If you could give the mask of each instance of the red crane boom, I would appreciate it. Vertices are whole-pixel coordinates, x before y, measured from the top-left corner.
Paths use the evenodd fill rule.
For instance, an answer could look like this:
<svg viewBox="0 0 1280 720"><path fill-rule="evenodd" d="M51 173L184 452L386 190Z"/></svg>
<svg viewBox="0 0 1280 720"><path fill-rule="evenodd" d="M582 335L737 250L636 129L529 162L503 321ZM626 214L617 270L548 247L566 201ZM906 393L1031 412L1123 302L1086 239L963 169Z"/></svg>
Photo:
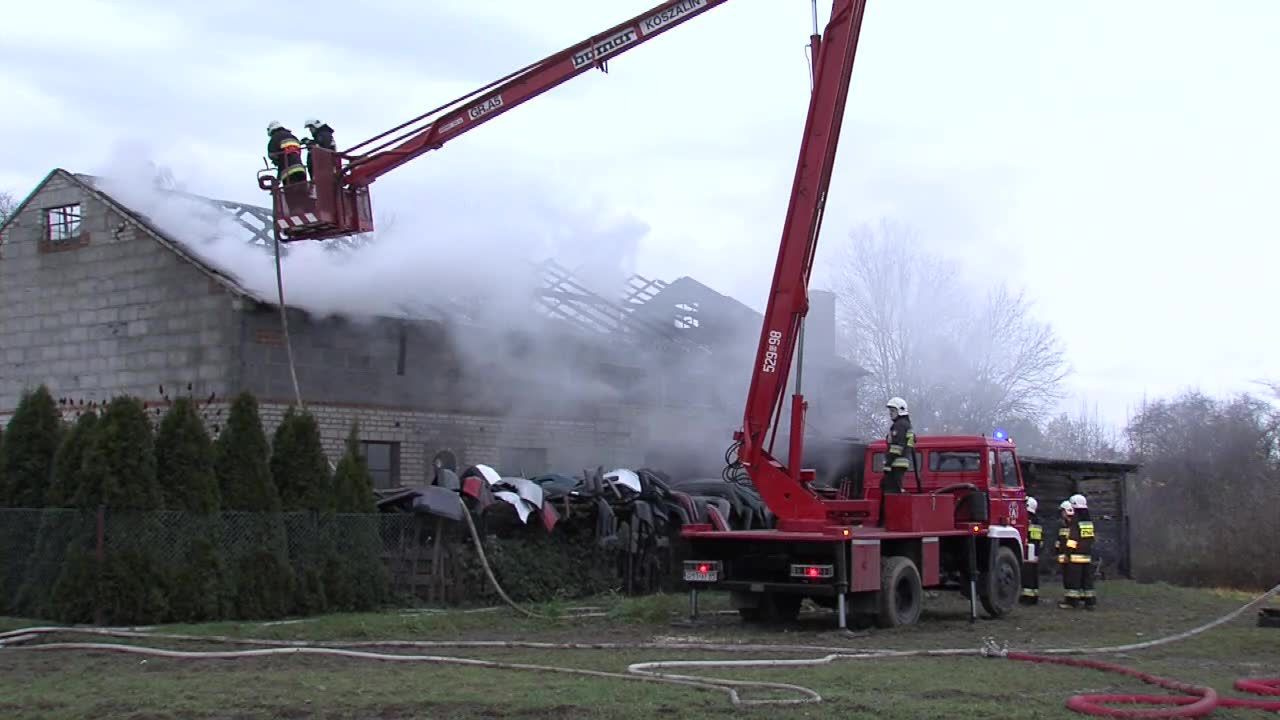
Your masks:
<svg viewBox="0 0 1280 720"><path fill-rule="evenodd" d="M463 96L338 153L311 147L312 166L310 182L279 187L271 169L259 173L259 187L272 192L277 225L284 241L323 240L372 231L373 221L367 185L393 170L593 68L607 70L606 62L724 3L729 0L668 0L626 21Z"/></svg>
<svg viewBox="0 0 1280 720"><path fill-rule="evenodd" d="M835 502L825 501L802 484L803 429L806 403L801 393L792 395L789 468L772 456L767 437L780 410L803 319L808 312L808 287L825 203L833 169L866 0L834 0L831 17L820 41L814 37L814 86L767 306L746 406L743 429L734 438L741 443L738 457L767 505L778 518L780 529L801 529L808 525L826 525L832 512L840 512Z"/></svg>

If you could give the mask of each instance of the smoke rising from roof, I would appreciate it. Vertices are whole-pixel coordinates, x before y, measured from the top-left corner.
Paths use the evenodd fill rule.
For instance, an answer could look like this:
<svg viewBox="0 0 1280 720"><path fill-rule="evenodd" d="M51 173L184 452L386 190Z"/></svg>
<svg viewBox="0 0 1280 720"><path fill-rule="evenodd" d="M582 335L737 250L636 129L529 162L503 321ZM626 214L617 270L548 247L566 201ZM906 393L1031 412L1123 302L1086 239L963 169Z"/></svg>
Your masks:
<svg viewBox="0 0 1280 720"><path fill-rule="evenodd" d="M423 203L379 216L372 241L355 248L307 241L286 244L282 261L286 304L315 314L350 317L440 317L460 312L484 314L483 321L519 315L531 309L529 299L539 283L536 263L548 257L563 259L585 285L607 297L618 297L623 282L633 268L636 249L649 227L636 217L611 215L599 207L573 209L552 201L546 190L510 176L485 179L485 192L471 196L455 182L448 187L422 187ZM249 243L252 234L216 205L184 194L182 179L150 161L141 143L120 143L98 174L100 189L137 212L196 256L263 300L276 298L275 271L271 251Z"/></svg>
<svg viewBox="0 0 1280 720"><path fill-rule="evenodd" d="M597 205L569 206L553 190L514 175L487 177L469 182L450 176L449 184L416 189L422 203L394 203L368 244L336 248L330 243L302 242L287 244L282 264L286 304L317 316L338 316L357 321L386 317L432 320L446 326L448 350L456 356L463 375L486 396L500 399L508 417L614 418L618 432L567 439L572 449L550 448L554 471L576 472L588 465L643 461L645 444L704 469L717 468L736 423L749 376L750 348L759 327L740 313L727 313L720 322L705 314L700 320L701 337L715 337L720 352L693 352L642 337L585 336L566 322L551 322L536 313L536 293L544 289L538 261L550 258L572 271L574 280L606 300L620 303L632 273L635 255L649 228L643 220ZM145 146L122 143L97 174L97 187L144 218L185 249L265 302L276 302L275 269L271 249L249 243L253 235L218 205L183 193L183 179L149 161ZM669 297L644 321L658 333L678 333ZM530 441L499 423L496 446L525 447ZM419 358L417 372L439 372L431 361ZM574 458L571 465L557 464L556 458ZM496 464L497 458L469 458Z"/></svg>

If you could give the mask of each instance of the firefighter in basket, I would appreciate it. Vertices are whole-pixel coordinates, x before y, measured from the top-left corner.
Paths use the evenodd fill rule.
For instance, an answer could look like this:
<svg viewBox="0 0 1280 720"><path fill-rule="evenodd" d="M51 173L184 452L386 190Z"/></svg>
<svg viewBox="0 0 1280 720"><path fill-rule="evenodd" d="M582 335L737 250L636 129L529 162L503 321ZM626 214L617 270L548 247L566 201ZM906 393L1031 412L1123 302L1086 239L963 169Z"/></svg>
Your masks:
<svg viewBox="0 0 1280 720"><path fill-rule="evenodd" d="M302 147L296 136L279 122L273 121L267 127L269 138L266 155L278 170L277 179L284 186L307 181L307 171L302 159Z"/></svg>

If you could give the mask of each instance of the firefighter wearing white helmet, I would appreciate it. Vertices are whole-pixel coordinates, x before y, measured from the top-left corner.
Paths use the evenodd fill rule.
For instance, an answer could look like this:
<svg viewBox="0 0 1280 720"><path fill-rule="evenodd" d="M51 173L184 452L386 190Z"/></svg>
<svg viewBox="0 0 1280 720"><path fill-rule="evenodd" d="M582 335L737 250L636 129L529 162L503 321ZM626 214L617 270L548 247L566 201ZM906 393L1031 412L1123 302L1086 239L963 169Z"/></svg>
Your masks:
<svg viewBox="0 0 1280 720"><path fill-rule="evenodd" d="M916 439L908 414L907 402L900 397L893 397L886 404L891 420L891 427L886 437L888 447L883 470L883 478L881 484L881 517L884 518L885 499L886 495L902 493L903 478L912 466Z"/></svg>
<svg viewBox="0 0 1280 720"><path fill-rule="evenodd" d="M306 182L306 169L303 165L301 154L301 145L294 134L277 121L271 121L267 127L269 138L267 149L267 156L277 169L278 173L277 177L280 183L287 186L300 182Z"/></svg>
<svg viewBox="0 0 1280 720"><path fill-rule="evenodd" d="M311 133L311 137L303 140L303 145L308 148L306 164L308 173L314 180L315 176L315 166L314 157L317 147L327 151L336 152L333 129L327 124L314 117L307 120L304 125Z"/></svg>
<svg viewBox="0 0 1280 720"><path fill-rule="evenodd" d="M1070 496L1069 501L1074 511L1075 521L1079 536L1079 546L1074 549L1069 559L1074 564L1081 565L1079 573L1081 577L1080 591L1081 603L1085 609L1091 610L1096 607L1095 573L1092 555L1092 549L1095 539L1095 528L1091 518L1086 497L1078 493Z"/></svg>
<svg viewBox="0 0 1280 720"><path fill-rule="evenodd" d="M1076 507L1070 500L1064 500L1060 505L1062 523L1058 534L1057 555L1062 572L1064 596L1058 607L1064 609L1072 609L1082 607L1084 603L1083 587L1085 570L1089 562L1088 550L1082 534ZM1088 541L1091 545L1091 536Z"/></svg>
<svg viewBox="0 0 1280 720"><path fill-rule="evenodd" d="M1020 597L1020 603L1028 605L1034 605L1039 603L1039 558L1043 545L1043 529L1037 516L1038 502L1034 497L1027 496L1026 501L1026 507L1028 519L1028 540L1026 554L1023 564L1021 573L1023 585Z"/></svg>

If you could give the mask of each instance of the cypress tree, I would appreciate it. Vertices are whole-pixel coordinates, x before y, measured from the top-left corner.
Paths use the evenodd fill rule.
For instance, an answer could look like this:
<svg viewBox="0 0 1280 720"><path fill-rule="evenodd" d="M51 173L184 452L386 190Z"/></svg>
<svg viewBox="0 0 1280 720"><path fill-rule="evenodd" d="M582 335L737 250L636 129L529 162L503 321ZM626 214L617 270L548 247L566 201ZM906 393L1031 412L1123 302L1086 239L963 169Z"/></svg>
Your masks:
<svg viewBox="0 0 1280 720"><path fill-rule="evenodd" d="M305 510L331 511L335 508L329 464L324 454L317 422L309 412L296 410L291 406L286 412L273 437L270 466L272 477L279 490L282 507L287 511Z"/></svg>
<svg viewBox="0 0 1280 720"><path fill-rule="evenodd" d="M156 441L156 456L157 474L163 489L165 508L201 514L216 513L220 506L219 482L214 472L213 448L210 438L192 400L188 398L178 398L171 406L161 422Z"/></svg>
<svg viewBox="0 0 1280 720"><path fill-rule="evenodd" d="M140 399L118 395L108 403L87 442L80 474L81 482L73 497L74 505L88 510L102 504L108 508L109 518L104 562L99 565L91 552L93 537L72 539L59 579L54 585L52 605L62 621L82 621L86 607L102 610L105 622L114 624L155 623L168 619L169 572L164 553L171 551L170 533L155 512L163 508L163 497L157 480L152 426Z"/></svg>
<svg viewBox="0 0 1280 720"><path fill-rule="evenodd" d="M214 445L215 473L219 485L228 553L226 560L231 579L231 591L235 614L240 619L278 618L288 614L293 602L295 576L288 559L286 531L281 517L279 496L270 472L268 443L260 419L257 401L251 393L243 392L233 400L226 425Z"/></svg>
<svg viewBox="0 0 1280 720"><path fill-rule="evenodd" d="M294 533L306 533L290 544L297 550L291 558L299 581L294 600L296 612L306 615L324 612L329 604L325 590L328 566L334 550L329 531L334 504L332 479L322 447L317 421L310 413L289 407L273 437L271 461L272 476L280 491L282 507L287 511L310 511L309 518L298 517L293 527Z"/></svg>
<svg viewBox="0 0 1280 720"><path fill-rule="evenodd" d="M277 512L281 509L279 495L271 475L267 439L261 423L257 402L252 394L245 392L235 398L231 406L226 426L218 437L214 447L214 467L220 491L221 507L225 510L260 512Z"/></svg>
<svg viewBox="0 0 1280 720"><path fill-rule="evenodd" d="M345 452L336 469L334 481L335 508L338 514L328 524L325 576L326 596L331 606L346 610L371 610L389 595L389 578L381 558L382 547L379 518L376 514L376 505L372 489L372 479L364 459L360 456L358 424L353 423L346 442Z"/></svg>
<svg viewBox="0 0 1280 720"><path fill-rule="evenodd" d="M173 403L161 422L156 441L157 469L167 508L184 511L181 559L172 569L172 590L170 605L174 620L182 623L218 619L229 613L233 605L231 582L220 546L222 536L219 483L215 474L213 444L191 398L178 398Z"/></svg>
<svg viewBox="0 0 1280 720"><path fill-rule="evenodd" d="M345 451L336 468L334 479L335 509L340 513L376 513L376 502L372 491L373 481L364 458L360 455L358 423L353 423L346 442Z"/></svg>
<svg viewBox="0 0 1280 720"><path fill-rule="evenodd" d="M53 480L46 496L46 506L52 508L64 508L72 506L72 501L82 484L84 457L99 418L94 410L83 412L65 435L54 458Z"/></svg>
<svg viewBox="0 0 1280 720"><path fill-rule="evenodd" d="M52 476L54 459L60 440L62 422L56 403L46 387L42 385L35 390L23 393L18 405L6 428L4 442L0 449L0 464L3 468L3 484L0 488L0 503L7 507L30 508L42 508Z"/></svg>
<svg viewBox="0 0 1280 720"><path fill-rule="evenodd" d="M81 476L82 482L73 500L76 506L90 508L102 504L116 510L150 511L163 508L163 498L157 481L152 426L141 401L127 396L117 396L107 405L85 452Z"/></svg>
<svg viewBox="0 0 1280 720"><path fill-rule="evenodd" d="M56 612L51 605L52 594L67 559L68 545L74 541L79 545L88 544L88 529L92 527L93 517L71 509L72 501L82 483L84 455L99 421L97 413L91 410L82 414L64 435L54 459L53 480L46 496L46 509L41 516L35 544L18 597L14 602L14 611L28 617L56 617ZM67 592L85 592L86 587L65 587ZM88 559L72 554L71 561L92 562ZM83 572L90 572L92 568L84 568Z"/></svg>

